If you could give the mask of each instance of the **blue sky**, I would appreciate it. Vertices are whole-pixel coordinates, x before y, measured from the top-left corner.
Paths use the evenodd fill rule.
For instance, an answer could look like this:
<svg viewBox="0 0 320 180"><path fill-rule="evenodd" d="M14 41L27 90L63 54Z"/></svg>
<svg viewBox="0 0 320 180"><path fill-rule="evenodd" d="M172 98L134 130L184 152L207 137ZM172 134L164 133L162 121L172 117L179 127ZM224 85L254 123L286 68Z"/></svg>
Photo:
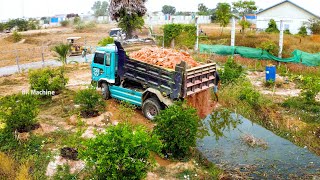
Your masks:
<svg viewBox="0 0 320 180"><path fill-rule="evenodd" d="M52 16L56 14L77 13L85 13L91 10L92 5L97 0L0 0L0 20L11 18L16 18L24 16L27 17L31 17ZM196 11L198 3L203 3L210 8L214 8L218 2L226 2L230 3L236 0L148 0L146 5L149 11L160 11L163 5L172 5L176 7L177 11ZM320 7L320 6L315 6L315 4L319 4L319 0L291 0L297 3L306 8L311 10L315 7ZM283 0L255 0L259 8L266 8L275 4Z"/></svg>

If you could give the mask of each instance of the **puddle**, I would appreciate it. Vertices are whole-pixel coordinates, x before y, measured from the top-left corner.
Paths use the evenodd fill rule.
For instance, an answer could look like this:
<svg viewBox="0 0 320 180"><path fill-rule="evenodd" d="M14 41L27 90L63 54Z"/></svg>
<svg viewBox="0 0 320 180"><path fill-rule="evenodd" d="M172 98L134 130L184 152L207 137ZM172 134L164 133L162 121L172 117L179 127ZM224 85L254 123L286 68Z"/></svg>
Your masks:
<svg viewBox="0 0 320 180"><path fill-rule="evenodd" d="M204 121L205 126L208 130L208 134L197 141L197 146L198 148L208 160L222 167L223 169L232 171L236 169L246 174L250 177L255 179L268 178L266 179L274 178L289 179L293 177L309 177L316 174L318 178L320 174L320 157L311 153L308 149L299 147L289 141L274 134L270 131L250 121L239 115L224 112L213 114L214 119L210 114ZM256 141L257 140L263 142L265 146L251 146L252 141ZM250 136L250 140L249 144L243 140Z"/></svg>

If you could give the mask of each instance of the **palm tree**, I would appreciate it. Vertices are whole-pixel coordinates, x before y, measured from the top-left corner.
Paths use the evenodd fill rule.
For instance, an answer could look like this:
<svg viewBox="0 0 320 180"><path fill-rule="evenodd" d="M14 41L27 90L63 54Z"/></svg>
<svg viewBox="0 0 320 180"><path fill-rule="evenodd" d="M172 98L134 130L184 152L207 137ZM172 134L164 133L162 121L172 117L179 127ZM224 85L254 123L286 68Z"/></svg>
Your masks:
<svg viewBox="0 0 320 180"><path fill-rule="evenodd" d="M58 58L57 60L61 62L62 62L63 65L67 64L67 57L70 51L70 49L71 45L67 43L68 44L61 43L59 44L55 46L54 46L52 50L57 54Z"/></svg>
<svg viewBox="0 0 320 180"><path fill-rule="evenodd" d="M126 31L127 35L127 37L131 38L133 30L138 28L138 29L142 27L144 22L143 22L141 26L141 17L145 15L147 11L147 10L144 3L148 0L111 0L109 8L109 14L112 20L120 21L121 22L121 19L125 19L126 22L129 22L127 23L120 23L119 26L123 26L122 28Z"/></svg>

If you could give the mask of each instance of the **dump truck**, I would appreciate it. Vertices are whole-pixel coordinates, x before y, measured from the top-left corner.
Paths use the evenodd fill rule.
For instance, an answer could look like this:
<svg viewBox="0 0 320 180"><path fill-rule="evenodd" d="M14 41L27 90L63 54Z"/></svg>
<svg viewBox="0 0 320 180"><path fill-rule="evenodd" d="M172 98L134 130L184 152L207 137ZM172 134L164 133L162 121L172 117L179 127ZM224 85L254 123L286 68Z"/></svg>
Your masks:
<svg viewBox="0 0 320 180"><path fill-rule="evenodd" d="M118 100L125 101L142 109L143 114L147 119L152 120L163 109L173 104L177 100L182 100L188 96L191 96L214 86L214 74L216 70L216 64L214 63L200 65L196 67L188 69L187 63L183 61L176 65L174 69L168 69L130 58L126 53L120 42L115 41L115 43L102 47L98 47L94 54L91 65L92 75L92 83L95 83L101 90L102 94L105 99L113 98Z"/></svg>

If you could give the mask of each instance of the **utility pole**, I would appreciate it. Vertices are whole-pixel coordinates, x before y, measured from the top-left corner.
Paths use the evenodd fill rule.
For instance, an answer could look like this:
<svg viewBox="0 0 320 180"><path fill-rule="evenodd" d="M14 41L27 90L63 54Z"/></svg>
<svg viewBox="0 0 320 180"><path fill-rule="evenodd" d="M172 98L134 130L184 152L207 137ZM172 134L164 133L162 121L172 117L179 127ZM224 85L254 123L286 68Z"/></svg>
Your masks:
<svg viewBox="0 0 320 180"><path fill-rule="evenodd" d="M284 35L283 20L280 20L280 31L279 46L279 52L278 57L281 58L282 58L283 44Z"/></svg>
<svg viewBox="0 0 320 180"><path fill-rule="evenodd" d="M198 17L195 18L196 30L196 38L195 51L198 51L199 43L199 30Z"/></svg>
<svg viewBox="0 0 320 180"><path fill-rule="evenodd" d="M235 45L235 32L236 24L235 19L236 18L232 17L232 23L231 38L231 46L234 47Z"/></svg>

